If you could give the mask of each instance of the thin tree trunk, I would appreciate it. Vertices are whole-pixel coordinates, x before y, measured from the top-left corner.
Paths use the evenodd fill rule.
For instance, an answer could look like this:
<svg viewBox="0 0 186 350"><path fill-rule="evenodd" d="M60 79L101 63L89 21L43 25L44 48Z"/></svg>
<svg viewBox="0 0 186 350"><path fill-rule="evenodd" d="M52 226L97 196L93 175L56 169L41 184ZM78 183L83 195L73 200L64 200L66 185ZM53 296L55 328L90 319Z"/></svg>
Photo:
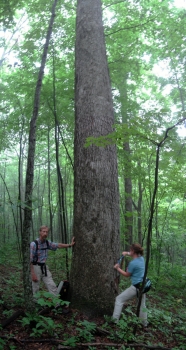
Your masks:
<svg viewBox="0 0 186 350"><path fill-rule="evenodd" d="M132 191L131 168L131 159L130 140L129 135L123 145L124 167L124 178L125 200L125 207L124 211L125 227L124 233L125 239L125 250L129 250L129 248L131 245L133 241L133 216L132 195ZM120 93L121 106L122 122L123 123L128 125L129 123L129 119L127 111L128 109L127 83L127 74L125 74L119 89Z"/></svg>
<svg viewBox="0 0 186 350"><path fill-rule="evenodd" d="M128 250L132 243L133 239L133 212L132 207L133 209L132 202L132 190L131 171L131 167L130 150L130 146L129 141L124 143L124 147L125 153L124 155L126 159L125 160L126 167L125 174L124 182L125 184L125 235L126 249Z"/></svg>
<svg viewBox="0 0 186 350"><path fill-rule="evenodd" d="M56 103L56 98L55 77L55 73L54 54L53 57L53 109L55 121L55 135L56 155L57 172L58 184L58 188L59 206L60 210L59 214L60 224L61 230L62 242L67 243L67 222L66 218L65 197L65 191L63 178L61 172L59 158L59 125L57 116ZM69 269L68 256L68 252L66 249L66 256L65 254L66 260L66 269L67 279L69 279Z"/></svg>
<svg viewBox="0 0 186 350"><path fill-rule="evenodd" d="M53 219L52 210L51 193L51 180L50 163L50 130L48 126L48 139L47 137L48 145L48 154L47 152L48 158L48 197L49 213L50 229L51 241L53 241Z"/></svg>
<svg viewBox="0 0 186 350"><path fill-rule="evenodd" d="M23 180L23 139L24 121L24 117L22 112L22 119L21 117L22 123L21 121L20 140L19 156L18 171L18 200L19 204L18 208L19 216L19 231L21 235L21 239L22 239L23 233L23 226L24 214L23 205L24 199ZM21 245L20 243L20 255L22 261L22 256ZM20 106L20 107L22 111L21 103Z"/></svg>
<svg viewBox="0 0 186 350"><path fill-rule="evenodd" d="M143 191L141 182L139 179L138 184L138 204L137 208L138 218L138 226L137 224L138 230L138 241L141 245L142 243L142 197ZM141 167L141 165L139 161L138 163L138 167Z"/></svg>
<svg viewBox="0 0 186 350"><path fill-rule="evenodd" d="M22 135L23 129L21 130L20 139L20 150L19 154L18 171L18 206L19 224L19 231L21 235L21 239L23 235L23 226L24 212L22 208L23 198L24 198L23 193L23 158L22 139ZM20 256L19 257L21 262L22 260L22 254L21 245L19 242L20 252Z"/></svg>
<svg viewBox="0 0 186 350"><path fill-rule="evenodd" d="M55 10L58 0L54 0L51 17L44 47L43 52L41 64L38 76L38 80L36 85L34 101L33 113L32 118L30 124L29 137L28 154L27 169L26 174L25 197L25 215L23 225L22 249L23 259L23 277L24 295L25 305L28 310L33 310L32 292L30 274L29 248L30 238L30 234L32 218L32 197L34 174L34 159L35 155L36 135L36 123L38 116L39 107L40 101L40 96L43 76L46 62L49 43L52 32L53 25L55 16Z"/></svg>
<svg viewBox="0 0 186 350"><path fill-rule="evenodd" d="M155 202L157 194L158 188L158 183L159 177L158 179L160 150L163 145L168 137L168 135L169 131L173 129L178 125L186 121L186 117L185 117L179 121L174 125L166 129L164 137L159 143L153 141L153 142L156 146L156 159L155 166L154 183L154 187L152 195L152 199L150 205L149 221L148 225L147 240L147 249L146 260L145 271L141 289L142 291L145 284L145 280L147 275L148 267L150 256L151 243L152 233L152 226L155 209ZM137 308L136 315L139 317L141 303L142 297L142 293L140 293ZM137 328L137 324L134 329L134 333L135 335Z"/></svg>

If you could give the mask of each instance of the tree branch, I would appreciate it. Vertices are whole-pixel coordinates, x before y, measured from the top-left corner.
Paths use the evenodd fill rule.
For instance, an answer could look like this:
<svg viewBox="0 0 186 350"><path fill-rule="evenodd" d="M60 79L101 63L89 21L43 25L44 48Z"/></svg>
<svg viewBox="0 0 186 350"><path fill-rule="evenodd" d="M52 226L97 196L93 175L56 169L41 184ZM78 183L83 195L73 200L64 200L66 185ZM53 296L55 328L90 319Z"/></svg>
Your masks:
<svg viewBox="0 0 186 350"><path fill-rule="evenodd" d="M79 347L95 347L99 346L104 347L112 347L119 348L123 346L125 346L128 348L139 348L137 347L156 350L172 350L172 348L167 348L162 346L156 345L149 345L141 343L135 343L131 344L125 343L106 343L96 342L94 343L76 343L76 349ZM20 343L50 343L55 344L64 343L64 341L59 339L50 338L42 339L18 339L15 337L1 336L2 339L4 339L16 341ZM74 349L74 347L70 346L62 345L58 345L58 349Z"/></svg>

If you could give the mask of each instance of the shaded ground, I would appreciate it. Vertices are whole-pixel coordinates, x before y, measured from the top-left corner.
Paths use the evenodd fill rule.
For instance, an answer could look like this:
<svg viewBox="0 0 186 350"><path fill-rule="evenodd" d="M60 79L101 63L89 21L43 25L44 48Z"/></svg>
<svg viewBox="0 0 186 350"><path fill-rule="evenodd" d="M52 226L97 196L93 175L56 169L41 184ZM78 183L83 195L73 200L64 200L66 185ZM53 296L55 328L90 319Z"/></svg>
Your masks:
<svg viewBox="0 0 186 350"><path fill-rule="evenodd" d="M175 349L186 350L186 303L185 292L179 297L169 296L168 293L156 293L152 290L148 295L147 305L148 309L149 326L144 330L139 324L135 335L134 336L136 306L135 301L128 305L122 315L121 320L117 326L110 323L110 318L106 316L91 319L76 309L69 309L67 314L65 307L60 307L57 311L50 308L40 320L36 319L30 321L29 317L24 315L20 316L6 326L0 329L0 350L29 349L45 350L64 349L87 349L92 350L111 349L148 349ZM2 326L7 319L18 310L25 311L21 308L22 302L22 297L21 274L19 269L10 267L7 271L7 266L0 265L0 293L1 297L0 312L0 322ZM39 328L39 321L41 324Z"/></svg>

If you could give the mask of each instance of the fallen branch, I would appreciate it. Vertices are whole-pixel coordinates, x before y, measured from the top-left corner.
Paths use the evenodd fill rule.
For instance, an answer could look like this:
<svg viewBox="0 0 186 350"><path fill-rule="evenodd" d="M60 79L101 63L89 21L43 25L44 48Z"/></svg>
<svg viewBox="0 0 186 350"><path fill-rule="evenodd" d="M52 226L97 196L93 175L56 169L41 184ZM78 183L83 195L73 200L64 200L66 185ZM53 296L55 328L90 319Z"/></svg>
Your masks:
<svg viewBox="0 0 186 350"><path fill-rule="evenodd" d="M173 350L172 348L168 348L162 347L158 345L151 346L151 345L142 344L138 344L134 343L135 344L121 343L122 344L114 343L99 343L95 342L97 343L76 343L76 346L81 346L81 347L85 346L89 347L92 346L96 346L109 347L109 346L117 348L120 347L125 346L130 348L141 347L139 348L145 347L143 348L151 349L156 350L154 349L165 350ZM64 349L59 346L58 345L58 349ZM71 348L70 346L69 350Z"/></svg>
<svg viewBox="0 0 186 350"><path fill-rule="evenodd" d="M6 319L2 321L2 324L1 322L0 327L4 328L6 327L20 316L25 316L25 314L24 310L17 310L13 315ZM51 308L47 307L47 308L43 309L37 313L40 315L44 315L51 311Z"/></svg>
<svg viewBox="0 0 186 350"><path fill-rule="evenodd" d="M96 334L106 335L110 335L110 332L104 329L97 327L96 328Z"/></svg>
<svg viewBox="0 0 186 350"><path fill-rule="evenodd" d="M17 310L13 315L3 321L2 322L0 325L0 327L5 328L7 326L16 319L20 316L25 316L25 312L22 310Z"/></svg>
<svg viewBox="0 0 186 350"><path fill-rule="evenodd" d="M131 348L137 348L137 347L149 349L158 350L173 350L172 348L168 348L158 345L149 345L141 343L135 343L131 344L127 343L106 343L96 342L94 343L76 343L76 350L78 346L79 347L92 347L90 346L113 347L118 348L124 346ZM58 344L58 349L74 349L74 347L59 344L59 343L64 343L64 341L59 339L50 338L42 339L22 339L14 337L2 336L0 336L3 339L11 340L16 341L20 343L47 343Z"/></svg>

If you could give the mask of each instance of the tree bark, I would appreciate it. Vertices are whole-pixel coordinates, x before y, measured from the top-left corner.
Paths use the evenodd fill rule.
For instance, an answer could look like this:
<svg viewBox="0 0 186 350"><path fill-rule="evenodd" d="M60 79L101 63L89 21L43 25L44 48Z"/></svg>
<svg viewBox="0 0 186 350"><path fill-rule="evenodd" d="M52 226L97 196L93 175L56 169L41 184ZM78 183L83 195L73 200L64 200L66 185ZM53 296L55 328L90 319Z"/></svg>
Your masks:
<svg viewBox="0 0 186 350"><path fill-rule="evenodd" d="M25 305L28 310L33 310L32 293L30 273L29 247L30 239L30 231L32 220L32 197L34 174L34 159L35 155L36 135L36 123L38 115L40 100L40 96L42 83L47 55L49 43L52 31L55 15L55 10L58 0L54 0L51 16L44 47L43 52L41 64L38 76L38 80L36 85L34 101L33 113L32 118L30 124L29 137L28 154L27 169L26 174L25 197L25 212L23 226L22 246L23 262L23 279L24 293Z"/></svg>
<svg viewBox="0 0 186 350"><path fill-rule="evenodd" d="M123 232L124 236L125 246L124 250L129 250L131 245L133 241L133 217L132 194L132 190L131 167L131 156L130 143L130 139L129 135L125 135L125 141L123 145L124 173L124 188L125 192L124 215L124 221L125 223ZM119 85L120 99L121 107L122 123L128 125L129 125L130 121L128 110L129 100L128 102L127 87L127 81L128 75L125 71L122 80L120 76L121 81Z"/></svg>
<svg viewBox="0 0 186 350"><path fill-rule="evenodd" d="M118 180L116 146L97 147L93 145L87 148L84 147L86 138L90 136L96 137L108 134L113 131L114 116L109 75L106 54L102 17L101 0L77 0L76 41L75 74L75 130L74 153L75 160L74 167L75 171L74 194L74 235L76 240L70 281L72 294L72 304L91 315L108 313L112 311L116 289L115 284L116 273L113 267L120 253L119 220L119 203Z"/></svg>
<svg viewBox="0 0 186 350"><path fill-rule="evenodd" d="M50 229L51 241L53 241L53 222L52 207L52 203L51 196L52 198L51 187L51 175L50 158L50 130L48 126L47 142L48 144L48 149L47 153L48 159L48 197L49 215Z"/></svg>
<svg viewBox="0 0 186 350"><path fill-rule="evenodd" d="M125 234L126 250L129 250L133 240L133 215L132 196L132 189L131 170L131 161L130 152L131 154L130 148L129 139L128 141L124 143L125 159L125 176L124 180L125 186Z"/></svg>

